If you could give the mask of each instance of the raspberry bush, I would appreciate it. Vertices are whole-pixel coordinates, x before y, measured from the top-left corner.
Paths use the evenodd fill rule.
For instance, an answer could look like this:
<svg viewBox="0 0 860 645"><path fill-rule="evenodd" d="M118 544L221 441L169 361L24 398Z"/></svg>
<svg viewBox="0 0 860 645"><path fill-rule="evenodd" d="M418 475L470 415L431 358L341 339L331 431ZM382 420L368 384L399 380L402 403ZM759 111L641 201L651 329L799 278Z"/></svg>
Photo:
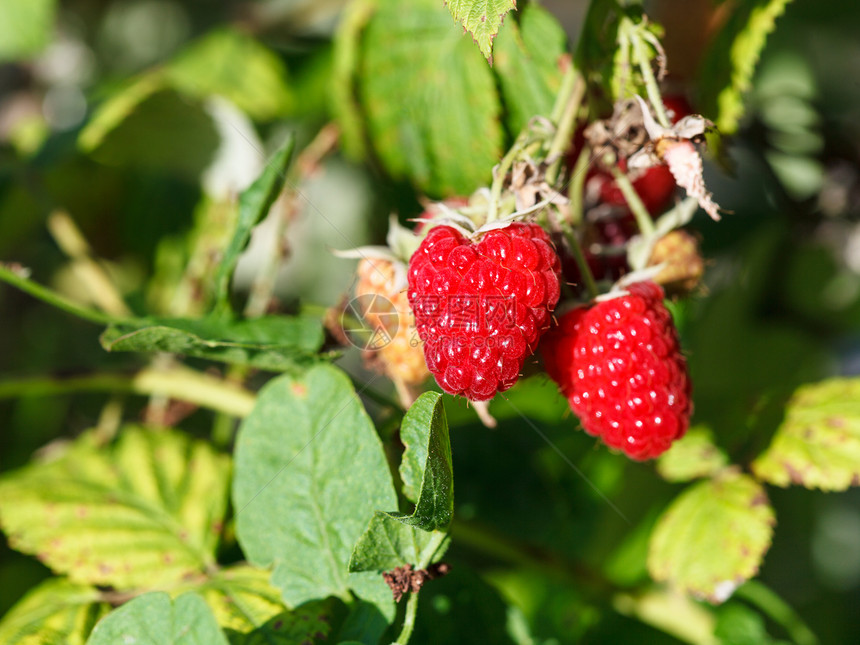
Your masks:
<svg viewBox="0 0 860 645"><path fill-rule="evenodd" d="M858 138L850 128L850 56L831 56L841 37L849 51L860 11L775 0L733 3L537 2L450 0L196 3L9 0L0 6L0 340L0 531L0 644L146 644L629 643L756 644L854 642L859 626L850 601L860 587L860 513L852 490L860 481L860 408L855 349L860 320L857 250ZM828 34L807 39L812 24Z"/></svg>

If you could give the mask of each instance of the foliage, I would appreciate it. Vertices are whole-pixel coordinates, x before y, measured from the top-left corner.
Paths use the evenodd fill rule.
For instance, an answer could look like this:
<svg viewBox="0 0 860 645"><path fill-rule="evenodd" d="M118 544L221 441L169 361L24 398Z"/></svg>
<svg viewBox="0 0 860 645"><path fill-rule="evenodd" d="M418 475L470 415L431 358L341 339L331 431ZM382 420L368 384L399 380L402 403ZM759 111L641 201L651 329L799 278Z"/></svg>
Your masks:
<svg viewBox="0 0 860 645"><path fill-rule="evenodd" d="M0 56L14 92L0 98L0 312L4 322L0 387L0 526L8 542L0 561L1 643L294 645L411 642L813 644L839 641L856 632L856 616L837 611L860 574L847 555L833 573L833 543L854 543L851 525L827 525L827 503L852 508L848 490L860 483L860 381L851 376L860 319L860 270L852 253L858 227L832 203L850 204L857 188L842 185L849 145L836 146L822 111L839 102L805 79L755 75L758 63L794 47L808 8L778 0L741 1L723 25L725 7L701 9L717 32L703 53L634 3L594 0L578 15L582 33L569 35L555 15L536 3L496 0L350 0L336 16L330 3L227 3L205 10L172 0L94 7L80 0L0 1ZM561 313L624 289L598 267L645 268L658 238L685 225L709 258L706 285L668 301L689 364L696 410L691 429L651 464L634 463L589 438L536 357L527 359L517 384L484 406L443 394L431 383L387 382L376 348L411 319L378 303L349 302L354 266L330 253L388 260L397 290L408 288L408 269L379 244L392 211L390 246L411 249L439 221L478 233L524 218L549 231L564 268ZM696 79L700 111L726 136L719 152L742 150L735 183L709 168L701 178L726 208L720 225L703 218L691 199L648 212L636 184L645 172L633 162L661 165L667 148L702 139L669 127L662 74L679 56L703 61ZM821 166L819 205L771 162L794 149ZM609 183L626 200L612 205L602 194ZM422 351L413 333L401 351Z"/></svg>

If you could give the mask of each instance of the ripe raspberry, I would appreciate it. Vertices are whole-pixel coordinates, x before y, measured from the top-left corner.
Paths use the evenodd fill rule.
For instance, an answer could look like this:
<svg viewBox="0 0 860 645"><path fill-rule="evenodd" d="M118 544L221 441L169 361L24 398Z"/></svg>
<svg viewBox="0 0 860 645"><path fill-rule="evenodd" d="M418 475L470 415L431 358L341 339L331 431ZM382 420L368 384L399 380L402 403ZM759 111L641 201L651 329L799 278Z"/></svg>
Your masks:
<svg viewBox="0 0 860 645"><path fill-rule="evenodd" d="M559 386L587 433L600 437L608 446L621 450L633 459L642 460L658 456L686 432L691 412L691 384L671 316L663 304L663 289L652 282L639 282L627 287L628 295L575 309L561 317L558 328L547 334L541 347L547 373Z"/></svg>
<svg viewBox="0 0 860 645"><path fill-rule="evenodd" d="M355 291L357 296L382 296L373 301L375 305L363 314L365 322L373 328L383 331L391 339L378 349L365 352L365 357L370 365L382 372L398 385L416 385L426 380L429 374L418 339L405 287L398 284L394 265L389 261L375 258L361 260L357 270L358 280Z"/></svg>
<svg viewBox="0 0 860 645"><path fill-rule="evenodd" d="M433 227L410 260L409 273L409 301L415 314L417 330L424 343L424 353L428 367L443 390L475 401L490 400L496 392L508 390L517 380L525 358L533 353L543 332L549 327L552 311L560 295L559 260L547 234L536 224L514 223L507 227L486 232L477 242L470 241L454 228L443 225Z"/></svg>

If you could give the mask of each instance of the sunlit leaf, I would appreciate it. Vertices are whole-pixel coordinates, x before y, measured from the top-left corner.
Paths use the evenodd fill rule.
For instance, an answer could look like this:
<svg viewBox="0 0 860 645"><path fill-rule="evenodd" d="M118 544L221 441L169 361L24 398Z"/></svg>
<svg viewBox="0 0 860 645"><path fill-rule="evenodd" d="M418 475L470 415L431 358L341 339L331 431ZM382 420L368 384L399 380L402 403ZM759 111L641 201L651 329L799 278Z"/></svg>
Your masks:
<svg viewBox="0 0 860 645"><path fill-rule="evenodd" d="M735 132L744 110L744 94L750 89L756 66L769 34L775 29L777 18L782 15L790 0L747 0L734 7L729 20L714 40L704 61L699 77L705 81L701 104L703 113L713 120L723 135ZM726 63L727 51L730 64Z"/></svg>
<svg viewBox="0 0 860 645"><path fill-rule="evenodd" d="M648 569L654 579L715 603L724 602L739 585L756 574L765 553L770 545L775 516L763 488L749 476L728 470L712 479L695 484L680 495L661 516L652 535L648 560Z"/></svg>
<svg viewBox="0 0 860 645"><path fill-rule="evenodd" d="M839 491L860 484L860 379L832 379L820 383L801 387L796 392L786 408L784 420L778 429L768 449L756 459L752 466L754 474L765 482L784 487L792 483L828 491Z"/></svg>
<svg viewBox="0 0 860 645"><path fill-rule="evenodd" d="M711 475L724 467L728 464L728 457L713 442L712 432L705 426L697 426L690 429L683 438L675 442L670 449L659 458L656 465L658 473L667 481L680 482Z"/></svg>
<svg viewBox="0 0 860 645"><path fill-rule="evenodd" d="M282 116L287 112L292 102L286 81L287 73L286 67L276 54L251 37L234 30L216 30L194 42L166 67L164 72L168 83L177 89L200 98L217 95L226 97L252 118L264 120Z"/></svg>
<svg viewBox="0 0 860 645"><path fill-rule="evenodd" d="M453 24L443 4L435 0L416 0L406 3L396 0L380 0L363 33L357 73L360 99L373 145L385 167L395 178L407 178L420 189L432 195L467 194L490 180L492 167L500 158L503 133L499 121L500 106L492 72L458 26Z"/></svg>
<svg viewBox="0 0 860 645"><path fill-rule="evenodd" d="M485 57L492 63L493 41L501 26L506 14L511 10L516 8L516 0L447 0L448 7L455 20L461 23L466 30L471 33L476 43Z"/></svg>
<svg viewBox="0 0 860 645"><path fill-rule="evenodd" d="M13 548L36 556L45 564L76 582L109 585L117 588L148 587L175 582L211 567L225 509L229 466L228 457L216 453L206 442L192 440L177 432L124 427L115 446L98 447L92 434L83 435L59 459L10 473L0 481L0 522Z"/></svg>
<svg viewBox="0 0 860 645"><path fill-rule="evenodd" d="M57 0L4 0L0 5L0 62L23 59L39 53L48 43L53 31Z"/></svg>
<svg viewBox="0 0 860 645"><path fill-rule="evenodd" d="M268 383L260 392L256 406L241 425L237 440L233 493L238 539L248 559L259 566L274 566L272 583L280 589L288 607L331 596L349 599L351 590L382 605L381 610L390 614L393 605L390 591L377 574L348 574L347 565L353 547L377 509L396 508L396 497L381 443L347 376L332 366L316 366L300 377L282 376Z"/></svg>
<svg viewBox="0 0 860 645"><path fill-rule="evenodd" d="M61 643L65 645L83 645L94 625L110 608L108 604L99 601L99 592L91 587L70 582L63 579L49 579L31 590L13 607L7 612L0 623L0 643L7 645L39 645L45 643Z"/></svg>
<svg viewBox="0 0 860 645"><path fill-rule="evenodd" d="M687 596L670 591L658 589L652 589L640 595L619 594L613 600L614 607L623 614L635 616L640 620L687 643L698 645L721 645L713 635L715 620L713 614Z"/></svg>
<svg viewBox="0 0 860 645"><path fill-rule="evenodd" d="M519 132L534 115L549 117L560 86L562 74L560 60L566 49L566 34L555 18L548 12L537 5L529 4L524 7L519 16L519 21L508 19L501 29L495 44L494 61L494 71L498 77L508 117L507 122L512 132Z"/></svg>
<svg viewBox="0 0 860 645"><path fill-rule="evenodd" d="M354 572L369 571L384 571L408 564L417 565L426 557L434 555L425 551L432 546L434 533L422 530L399 521L384 513L378 512L372 518L365 532L361 536L354 547L349 563L349 570Z"/></svg>
<svg viewBox="0 0 860 645"><path fill-rule="evenodd" d="M206 604L198 594L189 592L173 600L164 592L151 592L133 599L115 610L98 623L87 641L87 645L230 645Z"/></svg>

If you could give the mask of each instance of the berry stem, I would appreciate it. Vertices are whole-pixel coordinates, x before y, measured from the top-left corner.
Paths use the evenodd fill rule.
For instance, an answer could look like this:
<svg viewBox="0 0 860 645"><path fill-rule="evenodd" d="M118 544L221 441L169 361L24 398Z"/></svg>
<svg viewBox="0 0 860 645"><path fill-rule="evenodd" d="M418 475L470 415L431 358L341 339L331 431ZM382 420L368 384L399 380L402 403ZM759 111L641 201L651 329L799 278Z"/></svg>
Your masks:
<svg viewBox="0 0 860 645"><path fill-rule="evenodd" d="M552 160L546 174L547 181L551 186L556 182L563 158L564 151L571 145L571 141L580 106L585 93L585 83L583 77L571 64L566 76L573 76L574 80L562 112L557 122L557 128L547 154L547 159Z"/></svg>
<svg viewBox="0 0 860 645"><path fill-rule="evenodd" d="M584 184L591 161L591 150L589 146L585 145L581 151L571 172L569 193L570 205L569 204L570 213L569 222L574 227L578 227L581 223L583 219L584 207Z"/></svg>
<svg viewBox="0 0 860 645"><path fill-rule="evenodd" d="M615 163L608 164L618 187L624 196L635 218L641 234L646 237L654 236L655 230L653 221L644 204L639 196L636 192L628 176L619 169Z"/></svg>
<svg viewBox="0 0 860 645"><path fill-rule="evenodd" d="M568 222L562 219L560 225L569 249L573 255L581 275L586 288L591 299L595 298L600 294L593 276L584 254L580 243L574 231Z"/></svg>
<svg viewBox="0 0 860 645"><path fill-rule="evenodd" d="M664 128L670 128L671 124L666 113L662 98L657 81L652 68L651 61L646 48L646 42L637 31L630 34L634 55L642 73L649 99L652 105L659 122ZM644 25L638 25L639 29L645 29Z"/></svg>
<svg viewBox="0 0 860 645"><path fill-rule="evenodd" d="M490 191L490 196L486 221L488 223L495 221L498 217L498 207L502 191L507 174L516 159L525 148L529 140L529 134L528 129L521 132L512 146L493 171L493 180Z"/></svg>

